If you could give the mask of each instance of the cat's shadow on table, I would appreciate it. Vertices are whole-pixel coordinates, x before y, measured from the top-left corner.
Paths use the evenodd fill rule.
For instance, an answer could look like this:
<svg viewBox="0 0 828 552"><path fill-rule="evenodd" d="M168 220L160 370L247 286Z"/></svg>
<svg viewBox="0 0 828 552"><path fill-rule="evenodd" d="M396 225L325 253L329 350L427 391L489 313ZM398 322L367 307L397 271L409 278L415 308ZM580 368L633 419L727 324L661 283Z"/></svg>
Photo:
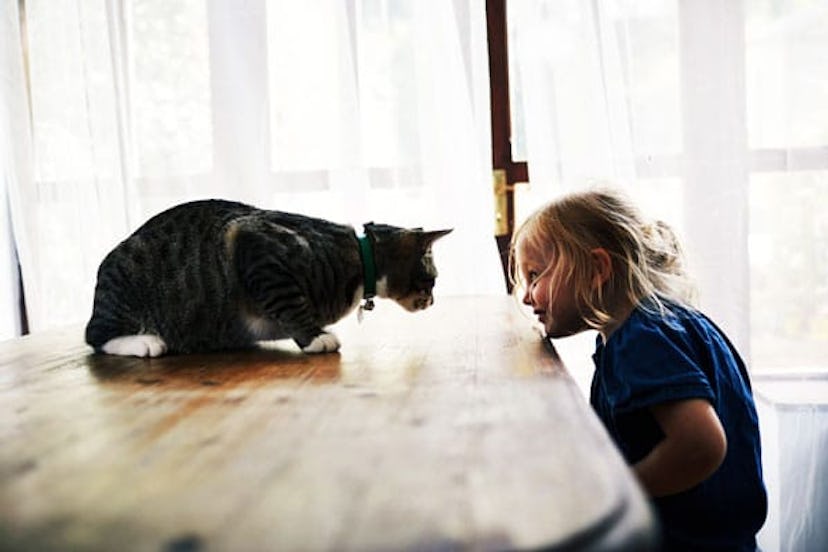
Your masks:
<svg viewBox="0 0 828 552"><path fill-rule="evenodd" d="M340 355L336 353L317 355L308 355L279 342L263 344L256 348L187 355L169 355L153 358L142 358L97 354L89 354L84 360L94 378L101 384L140 386L160 386L168 388L202 388L206 387L225 388L245 386L278 385L281 381L288 382L330 383L339 380L341 371Z"/></svg>

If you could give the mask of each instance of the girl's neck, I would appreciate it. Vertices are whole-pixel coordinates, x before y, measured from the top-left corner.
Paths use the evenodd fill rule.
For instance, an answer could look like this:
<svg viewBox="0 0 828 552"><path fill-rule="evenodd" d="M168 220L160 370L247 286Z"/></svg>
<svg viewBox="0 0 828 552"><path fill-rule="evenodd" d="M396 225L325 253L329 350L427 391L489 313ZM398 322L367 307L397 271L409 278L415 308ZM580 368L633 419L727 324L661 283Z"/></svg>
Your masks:
<svg viewBox="0 0 828 552"><path fill-rule="evenodd" d="M616 302L611 311L614 317L598 330L604 344L606 344L611 335L621 326L625 323L635 308L635 305L631 304L628 300L625 300Z"/></svg>

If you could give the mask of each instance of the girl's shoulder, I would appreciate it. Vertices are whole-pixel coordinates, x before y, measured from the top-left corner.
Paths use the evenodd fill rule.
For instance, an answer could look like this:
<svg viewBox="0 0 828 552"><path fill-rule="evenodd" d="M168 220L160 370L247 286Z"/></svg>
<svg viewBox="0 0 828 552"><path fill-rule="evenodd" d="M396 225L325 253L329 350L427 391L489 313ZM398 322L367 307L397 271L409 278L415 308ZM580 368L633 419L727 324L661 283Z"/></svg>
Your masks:
<svg viewBox="0 0 828 552"><path fill-rule="evenodd" d="M713 393L703 369L704 354L699 345L699 335L695 320L701 315L696 310L676 306L668 312L661 312L646 308L636 308L622 325L610 336L605 345L598 343L594 357L597 377L617 412L632 411L658 403L689 398L713 398Z"/></svg>
<svg viewBox="0 0 828 552"><path fill-rule="evenodd" d="M639 304L634 310L630 318L634 318L634 323L649 326L665 326L677 330L685 329L688 324L708 323L709 319L700 311L691 306L663 299L660 303L648 300Z"/></svg>
<svg viewBox="0 0 828 552"><path fill-rule="evenodd" d="M709 332L711 325L708 318L701 312L691 307L671 302L663 302L659 305L654 302L641 302L631 313L627 319L609 338L607 345L614 347L622 347L643 341L668 341L672 342L685 341L692 335Z"/></svg>

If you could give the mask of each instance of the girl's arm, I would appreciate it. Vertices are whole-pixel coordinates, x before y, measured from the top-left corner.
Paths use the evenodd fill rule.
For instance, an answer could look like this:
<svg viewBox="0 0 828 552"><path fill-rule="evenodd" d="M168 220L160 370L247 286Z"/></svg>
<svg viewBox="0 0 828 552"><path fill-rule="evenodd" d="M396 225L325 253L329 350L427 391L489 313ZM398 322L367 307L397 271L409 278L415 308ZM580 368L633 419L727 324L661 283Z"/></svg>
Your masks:
<svg viewBox="0 0 828 552"><path fill-rule="evenodd" d="M656 497L675 494L689 489L711 476L721 464L725 456L727 445L725 434L720 421L710 403L702 399L691 399L655 405L650 409L665 435L664 439L645 457L632 467L644 488L650 496Z"/></svg>

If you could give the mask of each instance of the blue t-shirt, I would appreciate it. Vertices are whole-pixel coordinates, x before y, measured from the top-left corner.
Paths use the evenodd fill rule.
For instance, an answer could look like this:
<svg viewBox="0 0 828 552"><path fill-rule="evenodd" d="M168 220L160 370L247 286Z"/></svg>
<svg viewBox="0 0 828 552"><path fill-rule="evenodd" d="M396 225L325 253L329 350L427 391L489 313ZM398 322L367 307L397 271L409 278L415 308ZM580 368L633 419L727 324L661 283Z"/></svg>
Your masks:
<svg viewBox="0 0 828 552"><path fill-rule="evenodd" d="M660 519L665 550L756 550L755 535L764 522L767 510L767 497L762 478L759 427L749 379L742 359L723 333L704 314L670 304L672 315L662 317L639 308L610 336L606 344L598 337L594 360L596 368L592 382L590 402L628 462L634 464L648 454L664 437L648 407L664 402L700 398L711 402L721 422L727 438L727 452L722 465L711 477L693 488L675 495L652 499Z"/></svg>

